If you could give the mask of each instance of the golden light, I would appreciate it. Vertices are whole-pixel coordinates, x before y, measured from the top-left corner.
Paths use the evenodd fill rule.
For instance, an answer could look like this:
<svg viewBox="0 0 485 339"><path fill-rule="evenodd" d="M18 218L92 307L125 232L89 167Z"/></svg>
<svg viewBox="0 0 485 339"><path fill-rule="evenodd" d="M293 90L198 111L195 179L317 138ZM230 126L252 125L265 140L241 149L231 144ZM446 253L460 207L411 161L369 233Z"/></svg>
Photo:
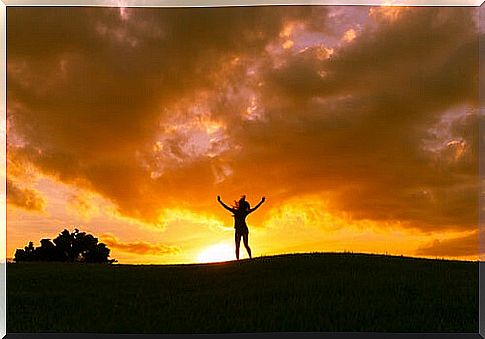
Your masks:
<svg viewBox="0 0 485 339"><path fill-rule="evenodd" d="M197 262L201 263L220 262L226 261L235 260L235 249L227 244L220 244L214 245L205 249L198 255Z"/></svg>
<svg viewBox="0 0 485 339"><path fill-rule="evenodd" d="M348 43L352 41L356 38L357 34L355 30L353 29L348 29L344 34L342 38L342 40Z"/></svg>

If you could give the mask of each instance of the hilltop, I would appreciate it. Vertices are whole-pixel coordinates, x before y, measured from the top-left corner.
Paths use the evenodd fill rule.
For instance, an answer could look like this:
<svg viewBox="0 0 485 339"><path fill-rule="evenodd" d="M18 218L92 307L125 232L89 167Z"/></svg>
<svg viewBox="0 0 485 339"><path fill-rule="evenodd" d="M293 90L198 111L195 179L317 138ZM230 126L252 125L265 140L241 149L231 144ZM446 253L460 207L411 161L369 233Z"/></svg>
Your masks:
<svg viewBox="0 0 485 339"><path fill-rule="evenodd" d="M199 333L301 331L436 332L476 332L478 327L478 263L447 260L422 259L392 256L337 253L309 253L261 257L248 260L209 264L172 265L125 265L30 263L7 264L7 326L10 332L105 332L128 333Z"/></svg>

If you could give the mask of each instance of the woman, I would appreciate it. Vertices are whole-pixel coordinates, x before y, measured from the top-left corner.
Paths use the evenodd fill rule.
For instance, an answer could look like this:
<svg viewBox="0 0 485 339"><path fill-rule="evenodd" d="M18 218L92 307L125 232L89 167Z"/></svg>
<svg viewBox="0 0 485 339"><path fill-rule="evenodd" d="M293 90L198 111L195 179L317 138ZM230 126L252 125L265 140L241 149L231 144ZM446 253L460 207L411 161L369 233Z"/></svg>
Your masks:
<svg viewBox="0 0 485 339"><path fill-rule="evenodd" d="M221 200L220 196L217 196L217 200L222 206L233 214L235 221L235 235L236 257L239 261L239 255L240 241L242 236L244 245L250 258L252 258L251 251L248 243L248 239L249 231L245 220L248 215L258 209L265 200L263 196L261 200L252 210L249 203L245 200L246 196L244 194L239 201L235 201L235 207L232 208L228 206Z"/></svg>

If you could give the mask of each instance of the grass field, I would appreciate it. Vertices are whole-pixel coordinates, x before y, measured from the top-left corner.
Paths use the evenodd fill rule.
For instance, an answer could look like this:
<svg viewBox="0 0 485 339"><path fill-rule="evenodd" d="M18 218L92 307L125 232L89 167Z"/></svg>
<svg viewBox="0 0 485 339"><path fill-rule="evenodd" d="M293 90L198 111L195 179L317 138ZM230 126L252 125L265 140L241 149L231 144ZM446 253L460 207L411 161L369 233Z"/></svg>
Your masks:
<svg viewBox="0 0 485 339"><path fill-rule="evenodd" d="M82 332L147 333L190 333L308 331L458 332L478 332L478 262L415 259L399 257L349 254L294 254L215 264L181 265L120 265L36 263L8 264L7 269L7 332Z"/></svg>

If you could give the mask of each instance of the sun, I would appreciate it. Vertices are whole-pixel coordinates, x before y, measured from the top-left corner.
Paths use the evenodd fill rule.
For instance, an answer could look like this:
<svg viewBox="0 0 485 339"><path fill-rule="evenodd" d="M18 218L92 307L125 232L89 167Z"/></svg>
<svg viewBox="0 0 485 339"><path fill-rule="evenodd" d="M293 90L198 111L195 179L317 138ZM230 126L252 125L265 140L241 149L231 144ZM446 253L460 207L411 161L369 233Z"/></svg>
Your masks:
<svg viewBox="0 0 485 339"><path fill-rule="evenodd" d="M235 256L234 249L230 246L226 244L222 243L205 248L197 257L197 262L202 263L216 262L220 262L234 260Z"/></svg>

